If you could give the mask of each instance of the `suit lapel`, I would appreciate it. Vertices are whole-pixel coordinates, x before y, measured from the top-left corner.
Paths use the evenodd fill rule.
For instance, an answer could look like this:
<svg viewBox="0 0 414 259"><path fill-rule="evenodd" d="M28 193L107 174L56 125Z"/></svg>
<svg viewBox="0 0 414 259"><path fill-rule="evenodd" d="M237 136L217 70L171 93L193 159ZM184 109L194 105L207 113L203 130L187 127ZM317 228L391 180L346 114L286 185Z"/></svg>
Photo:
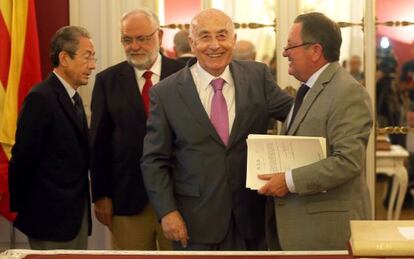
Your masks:
<svg viewBox="0 0 414 259"><path fill-rule="evenodd" d="M58 98L58 102L59 102L63 110L67 115L74 125L75 127L82 136L85 136L86 133L84 128L83 128L78 116L76 113L74 105L71 99L63 85L53 72L49 77L49 80L51 80L51 84L53 88L57 94ZM86 121L85 124L86 126Z"/></svg>
<svg viewBox="0 0 414 259"><path fill-rule="evenodd" d="M249 96L249 84L248 86L249 79L248 81L245 74L241 69L238 64L232 62L230 65L230 70L233 78L235 90L235 103L236 107L235 116L234 122L230 133L228 146L229 148L236 143L239 138L243 136L246 128L245 125L247 120L249 116L247 116L248 112Z"/></svg>
<svg viewBox="0 0 414 259"><path fill-rule="evenodd" d="M291 120L292 125L286 135L293 135L296 131L298 127L306 115L313 103L324 88L326 83L330 81L333 75L339 67L339 63L332 63L324 70L315 83L306 96L296 116L292 122ZM284 129L286 126L284 124Z"/></svg>
<svg viewBox="0 0 414 259"><path fill-rule="evenodd" d="M216 131L209 118L201 102L198 94L196 88L196 86L190 71L189 66L187 66L182 70L183 74L182 79L178 83L178 90L180 95L183 99L184 103L188 106L188 110L192 113L194 117L209 133L217 142L223 143Z"/></svg>
<svg viewBox="0 0 414 259"><path fill-rule="evenodd" d="M135 73L134 68L125 61L123 67L119 76L119 87L123 93L118 96L125 96L132 105L134 111L137 111L137 115L141 118L145 118L147 117L139 88L136 77Z"/></svg>

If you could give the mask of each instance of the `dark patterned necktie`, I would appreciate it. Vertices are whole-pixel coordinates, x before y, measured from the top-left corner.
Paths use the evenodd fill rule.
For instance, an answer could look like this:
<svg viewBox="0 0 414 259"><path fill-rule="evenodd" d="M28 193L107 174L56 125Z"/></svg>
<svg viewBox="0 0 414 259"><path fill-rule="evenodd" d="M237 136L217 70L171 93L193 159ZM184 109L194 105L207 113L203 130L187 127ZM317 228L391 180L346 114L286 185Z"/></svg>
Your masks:
<svg viewBox="0 0 414 259"><path fill-rule="evenodd" d="M72 98L74 101L74 105L77 117L78 117L80 124L82 129L85 130L86 117L82 101L79 94L76 92L74 96Z"/></svg>
<svg viewBox="0 0 414 259"><path fill-rule="evenodd" d="M302 84L299 89L296 96L295 101L295 102L292 114L289 125L288 130L289 130L299 109L302 104L304 98L306 94L310 88L305 84Z"/></svg>

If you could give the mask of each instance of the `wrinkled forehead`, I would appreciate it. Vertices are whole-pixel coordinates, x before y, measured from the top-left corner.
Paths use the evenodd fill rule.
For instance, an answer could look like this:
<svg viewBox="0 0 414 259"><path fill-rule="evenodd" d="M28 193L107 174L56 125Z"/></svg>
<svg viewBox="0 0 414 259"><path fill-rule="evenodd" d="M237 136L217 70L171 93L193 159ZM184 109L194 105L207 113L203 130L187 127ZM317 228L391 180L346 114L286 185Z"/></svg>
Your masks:
<svg viewBox="0 0 414 259"><path fill-rule="evenodd" d="M190 32L195 36L199 35L203 33L213 33L226 31L230 34L234 34L234 26L232 20L227 16L221 13L217 13L209 12L210 13L201 14L195 17L192 21L190 27Z"/></svg>

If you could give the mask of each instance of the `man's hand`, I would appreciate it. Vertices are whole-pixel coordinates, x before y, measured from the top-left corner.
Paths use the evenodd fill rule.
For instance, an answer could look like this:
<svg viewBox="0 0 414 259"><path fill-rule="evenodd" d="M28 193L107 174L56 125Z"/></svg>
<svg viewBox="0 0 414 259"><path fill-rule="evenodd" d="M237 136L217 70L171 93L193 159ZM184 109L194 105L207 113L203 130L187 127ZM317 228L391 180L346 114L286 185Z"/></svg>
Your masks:
<svg viewBox="0 0 414 259"><path fill-rule="evenodd" d="M268 174L258 175L259 179L268 181L263 187L258 190L258 193L263 195L270 196L284 197L289 191L285 179L285 173L276 173L274 174Z"/></svg>
<svg viewBox="0 0 414 259"><path fill-rule="evenodd" d="M176 241L180 241L183 248L187 248L187 242L189 238L188 235L186 225L178 210L175 210L165 215L161 220L161 222L164 234L166 238L172 240Z"/></svg>
<svg viewBox="0 0 414 259"><path fill-rule="evenodd" d="M105 225L112 231L112 224L113 208L112 201L109 197L104 197L95 202L94 209L95 214L97 218L101 223Z"/></svg>

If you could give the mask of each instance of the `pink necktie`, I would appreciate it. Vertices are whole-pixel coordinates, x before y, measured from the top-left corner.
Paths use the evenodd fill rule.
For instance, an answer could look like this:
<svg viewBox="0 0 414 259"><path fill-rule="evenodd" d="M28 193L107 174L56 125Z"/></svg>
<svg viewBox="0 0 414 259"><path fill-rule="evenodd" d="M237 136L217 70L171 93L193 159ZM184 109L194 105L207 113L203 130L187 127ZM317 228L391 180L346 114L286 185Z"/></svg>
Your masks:
<svg viewBox="0 0 414 259"><path fill-rule="evenodd" d="M214 90L214 93L211 104L211 110L210 119L217 132L225 145L227 145L229 136L229 126L228 113L226 101L224 97L222 91L225 80L221 78L216 79L212 80L210 84L211 84Z"/></svg>

